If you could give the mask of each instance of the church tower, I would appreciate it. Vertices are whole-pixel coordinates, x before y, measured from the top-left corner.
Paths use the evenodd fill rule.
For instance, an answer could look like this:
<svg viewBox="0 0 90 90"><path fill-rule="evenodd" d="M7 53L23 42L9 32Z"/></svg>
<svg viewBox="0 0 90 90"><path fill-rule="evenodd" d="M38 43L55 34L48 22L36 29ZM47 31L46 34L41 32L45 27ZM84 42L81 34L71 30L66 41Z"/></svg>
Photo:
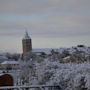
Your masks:
<svg viewBox="0 0 90 90"><path fill-rule="evenodd" d="M23 39L22 40L23 53L31 52L32 50L32 41L29 35L28 36L28 32L26 31Z"/></svg>

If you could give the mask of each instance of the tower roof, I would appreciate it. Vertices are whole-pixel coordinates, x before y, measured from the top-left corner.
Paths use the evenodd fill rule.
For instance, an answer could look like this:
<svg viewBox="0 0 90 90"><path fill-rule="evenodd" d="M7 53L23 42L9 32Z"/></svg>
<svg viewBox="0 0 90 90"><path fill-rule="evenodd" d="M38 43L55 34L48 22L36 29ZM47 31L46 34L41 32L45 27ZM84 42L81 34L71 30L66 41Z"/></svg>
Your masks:
<svg viewBox="0 0 90 90"><path fill-rule="evenodd" d="M27 31L26 31L23 39L27 40L25 39L31 39L30 36L29 36Z"/></svg>

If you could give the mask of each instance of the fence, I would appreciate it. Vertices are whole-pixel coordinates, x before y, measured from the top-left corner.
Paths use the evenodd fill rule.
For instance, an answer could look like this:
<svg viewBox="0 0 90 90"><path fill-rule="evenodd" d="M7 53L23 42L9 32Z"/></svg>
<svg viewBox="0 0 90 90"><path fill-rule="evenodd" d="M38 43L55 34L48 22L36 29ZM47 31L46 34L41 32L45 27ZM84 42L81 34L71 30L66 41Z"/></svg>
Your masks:
<svg viewBox="0 0 90 90"><path fill-rule="evenodd" d="M59 85L31 85L29 86L6 86L0 87L0 90L33 90L31 89L36 90L64 90L62 89L61 88Z"/></svg>

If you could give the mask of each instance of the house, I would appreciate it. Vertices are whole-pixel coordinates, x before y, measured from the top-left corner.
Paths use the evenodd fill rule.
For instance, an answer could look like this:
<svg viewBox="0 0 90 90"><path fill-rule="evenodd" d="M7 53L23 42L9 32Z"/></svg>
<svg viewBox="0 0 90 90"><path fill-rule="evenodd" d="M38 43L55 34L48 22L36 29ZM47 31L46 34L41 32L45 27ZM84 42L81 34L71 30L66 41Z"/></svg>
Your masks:
<svg viewBox="0 0 90 90"><path fill-rule="evenodd" d="M0 56L0 62L1 64L4 60L5 61L9 59L5 56Z"/></svg>
<svg viewBox="0 0 90 90"><path fill-rule="evenodd" d="M10 70L14 69L18 69L19 67L19 62L17 61L11 60L13 61L5 61L1 63L1 67L4 69Z"/></svg>

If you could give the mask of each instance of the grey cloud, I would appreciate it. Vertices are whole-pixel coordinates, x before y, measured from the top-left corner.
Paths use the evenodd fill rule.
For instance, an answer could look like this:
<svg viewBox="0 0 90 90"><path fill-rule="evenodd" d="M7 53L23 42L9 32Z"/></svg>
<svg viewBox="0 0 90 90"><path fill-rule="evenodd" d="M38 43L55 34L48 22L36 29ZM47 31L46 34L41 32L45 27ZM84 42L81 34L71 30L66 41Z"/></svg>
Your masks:
<svg viewBox="0 0 90 90"><path fill-rule="evenodd" d="M0 33L0 36L5 36L14 37L17 36L15 37L22 35L20 32L6 32L8 31Z"/></svg>
<svg viewBox="0 0 90 90"><path fill-rule="evenodd" d="M78 36L81 35L79 36L86 35L90 35L90 18L88 17L83 17L85 16L81 17L65 16L49 16L46 18L41 19L43 20L38 20L30 22L24 22L26 21L20 22L22 21L11 23L13 22L3 22L1 26L0 24L0 31L3 30L8 33L9 32L9 33L12 32L10 33L15 32L12 34L16 33L14 34L20 35L22 34L23 36L22 32L23 34L25 30L25 26L28 29L29 33L33 35L33 36L42 37L42 36L47 37L61 37L76 36L74 35ZM10 34L7 34L7 36L8 35ZM16 32L20 32L18 33ZM6 33L4 34L6 35ZM20 33L21 32L21 34Z"/></svg>
<svg viewBox="0 0 90 90"><path fill-rule="evenodd" d="M58 36L62 36L77 35L89 35L90 33L90 9L89 11L90 5L90 0L0 0L0 14L4 13L8 13L21 14L30 14L28 15L35 13L49 13L49 16L46 17L40 20L26 21L8 21L0 21L0 31L2 30L7 31L11 31L11 32L15 30L17 32L24 32L24 27L28 27L27 28L30 33L40 36L39 35L43 36L42 35L50 37L53 36L57 37Z"/></svg>
<svg viewBox="0 0 90 90"><path fill-rule="evenodd" d="M81 42L86 41L85 43L89 45L90 45L90 38L89 40L90 34L90 0L0 0L0 12L1 16L0 23L0 43L3 46L0 45L1 50L3 47L5 50L5 47L10 49L10 50L16 49L16 43L17 44L21 45L21 40L22 38L25 31L25 26L33 39L34 44L35 43L33 47L37 47L41 45L43 47L48 47L48 44L51 47L53 43L57 42L59 43L54 45L56 46L59 45L60 47L60 43L63 47L63 41L66 46L71 45L76 39L77 43L77 44ZM12 16L13 15L21 16L34 15L38 15L42 14L49 15L42 18L43 19L31 20L33 21L23 19L15 20L11 19L14 17L8 19L3 17L3 15L8 15ZM47 46L46 45L47 40L49 41L50 39L50 43L47 44ZM18 51L21 46L17 46L18 47L17 50ZM11 41L11 43L8 43L8 41ZM46 42L43 41L46 39ZM39 40L39 44L37 40ZM3 44L4 41L5 44ZM19 39L20 37L21 39ZM8 20L5 20L6 19ZM10 19L12 20L9 20ZM34 41L35 40L37 41Z"/></svg>
<svg viewBox="0 0 90 90"><path fill-rule="evenodd" d="M0 12L4 12L7 13L5 12L9 13L7 12L12 13L21 13L25 14L39 11L39 12L44 10L45 12L45 8L49 7L47 6L47 2L44 0L10 0L6 1L4 0L4 1L0 3ZM45 5L45 3L46 3L46 4Z"/></svg>
<svg viewBox="0 0 90 90"><path fill-rule="evenodd" d="M31 13L29 14L36 13L49 13L57 11L55 10L60 10L62 8L66 8L67 11L68 9L76 12L78 11L78 13L80 12L89 11L90 6L89 3L90 5L90 0L0 0L0 12L3 13L19 13L19 14L21 13L26 14Z"/></svg>

